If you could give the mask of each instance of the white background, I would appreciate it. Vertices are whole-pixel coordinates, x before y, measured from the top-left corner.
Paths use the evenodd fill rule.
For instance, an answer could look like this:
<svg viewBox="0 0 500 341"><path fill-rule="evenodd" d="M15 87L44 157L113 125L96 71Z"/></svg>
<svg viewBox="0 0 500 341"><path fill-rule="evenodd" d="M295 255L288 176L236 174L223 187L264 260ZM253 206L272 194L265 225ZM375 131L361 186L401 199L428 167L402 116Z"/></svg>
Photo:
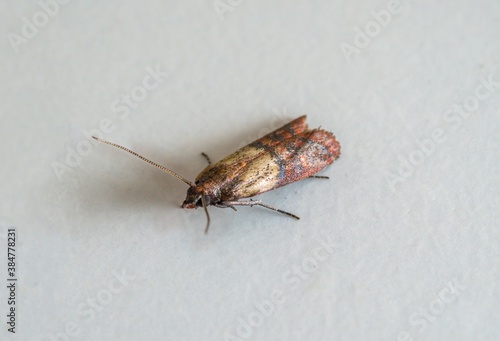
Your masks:
<svg viewBox="0 0 500 341"><path fill-rule="evenodd" d="M0 89L0 230L0 315L2 340L381 340L500 340L499 244L500 100L500 3L495 0L404 1L381 28L372 14L389 9L388 1L224 1L231 9L217 11L212 1L74 1L47 9L53 16L44 15L40 3L3 1L0 5L1 38ZM121 151L103 145L90 147L83 133L97 129L106 118L115 130L102 136L135 150L192 180L205 166L202 150L216 160L301 114L307 114L309 125L333 131L342 145L342 157L321 173L331 180L306 180L257 197L264 202L300 215L300 222L261 208L241 208L236 212L211 207L212 227L206 237L204 211L179 209L188 186ZM7 332L6 230L13 225L17 230L17 339ZM154 89L140 92L149 68L168 73ZM124 95L139 99L125 112ZM351 55L341 52L348 44L358 50ZM368 27L371 37L364 41L359 32ZM482 84L490 79L498 83L488 90ZM457 110L465 102L468 108L461 117ZM129 277L121 282L115 276L123 272ZM39 28L27 28L35 19Z"/></svg>

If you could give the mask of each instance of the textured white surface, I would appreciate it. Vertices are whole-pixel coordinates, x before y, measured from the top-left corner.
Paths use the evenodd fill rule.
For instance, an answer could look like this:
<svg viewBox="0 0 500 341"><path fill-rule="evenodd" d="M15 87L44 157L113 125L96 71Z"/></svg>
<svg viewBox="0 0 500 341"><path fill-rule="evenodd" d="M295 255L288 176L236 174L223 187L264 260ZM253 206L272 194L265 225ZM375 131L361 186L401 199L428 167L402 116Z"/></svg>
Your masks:
<svg viewBox="0 0 500 341"><path fill-rule="evenodd" d="M453 110L471 97L488 77L500 82L500 3L496 1L402 1L401 9L370 43L348 61L340 50L343 43L354 44L355 30L373 21L372 12L389 8L387 1L232 1L234 9L219 16L211 1L70 1L15 52L7 34L22 34L24 16L29 20L41 10L38 2L2 2L0 8L2 28L0 76L0 163L0 233L1 340L399 340L500 340L499 243L500 87L480 88L477 106L462 119ZM307 180L258 197L263 201L301 216L300 222L260 208L241 208L236 212L211 207L212 225L209 235L204 235L204 212L179 209L187 186L125 153L104 146L92 147L58 178L53 167L86 140L83 132L98 128L104 118L110 120L115 130L104 137L129 147L193 180L205 165L201 150L216 160L300 114L309 114L308 123L334 131L342 145L342 158L322 173L332 180ZM6 286L5 229L16 225L18 233L18 322L16 338L6 331ZM111 109L113 104L129 93L156 67L169 74L127 113ZM434 133L440 140L421 161L417 142L432 138ZM398 174L403 159L419 162L391 185L390 177ZM120 283L114 274L124 271L134 278ZM242 319L259 325L244 330ZM269 311L263 316L256 312L262 303Z"/></svg>

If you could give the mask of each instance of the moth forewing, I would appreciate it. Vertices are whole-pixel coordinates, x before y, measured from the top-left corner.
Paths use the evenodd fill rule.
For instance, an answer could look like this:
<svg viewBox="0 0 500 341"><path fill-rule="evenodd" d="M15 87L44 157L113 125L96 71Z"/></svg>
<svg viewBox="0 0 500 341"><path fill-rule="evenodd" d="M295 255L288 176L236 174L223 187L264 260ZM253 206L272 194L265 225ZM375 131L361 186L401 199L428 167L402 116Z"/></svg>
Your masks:
<svg viewBox="0 0 500 341"><path fill-rule="evenodd" d="M239 176L239 181L234 184L233 195L236 198L248 198L268 191L273 189L279 181L281 176L281 168L279 164L270 152L264 152L256 158L247 163L245 170Z"/></svg>

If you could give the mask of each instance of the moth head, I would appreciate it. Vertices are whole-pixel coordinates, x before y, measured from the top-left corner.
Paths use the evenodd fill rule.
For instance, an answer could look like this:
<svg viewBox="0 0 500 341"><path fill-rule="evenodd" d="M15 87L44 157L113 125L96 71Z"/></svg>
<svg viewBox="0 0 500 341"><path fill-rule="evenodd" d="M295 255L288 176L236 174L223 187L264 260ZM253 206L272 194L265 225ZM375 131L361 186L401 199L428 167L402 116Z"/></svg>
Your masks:
<svg viewBox="0 0 500 341"><path fill-rule="evenodd" d="M186 198L180 207L184 208L191 209L199 207L203 207L207 218L207 222L205 230L205 234L207 233L210 225L210 217L208 212L207 207L211 203L211 199L209 195L207 195L202 186L199 187L195 185L191 185L187 192Z"/></svg>
<svg viewBox="0 0 500 341"><path fill-rule="evenodd" d="M205 206L209 206L211 201L210 196L205 194L203 190L203 188L193 186L188 189L187 193L186 198L180 207L190 209L201 207L203 207L203 205L202 196L205 201Z"/></svg>

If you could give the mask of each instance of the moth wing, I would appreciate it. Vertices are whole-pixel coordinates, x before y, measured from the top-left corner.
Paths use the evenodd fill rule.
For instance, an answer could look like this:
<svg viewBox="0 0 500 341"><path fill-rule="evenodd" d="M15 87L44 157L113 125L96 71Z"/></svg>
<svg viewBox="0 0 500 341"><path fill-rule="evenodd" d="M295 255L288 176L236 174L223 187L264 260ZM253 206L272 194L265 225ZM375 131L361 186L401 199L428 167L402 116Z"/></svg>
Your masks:
<svg viewBox="0 0 500 341"><path fill-rule="evenodd" d="M318 129L306 130L269 148L268 146L262 147L259 156L246 163L245 167L240 171L235 179L232 183L232 193L235 198L247 198L300 180L310 176L318 172L334 161L340 154L340 144L336 140L332 133Z"/></svg>
<svg viewBox="0 0 500 341"><path fill-rule="evenodd" d="M282 178L278 187L303 179L315 174L335 161L340 155L340 144L332 133L321 129L314 129L300 134L295 138L287 141L276 147L276 153L283 159L284 177Z"/></svg>
<svg viewBox="0 0 500 341"><path fill-rule="evenodd" d="M307 130L307 124L305 123L307 116L303 115L279 128L272 132L251 143L250 145L257 146L257 145L274 146L281 143L286 140L294 137Z"/></svg>
<svg viewBox="0 0 500 341"><path fill-rule="evenodd" d="M307 116L305 115L297 118L272 132L241 148L214 164L208 166L197 176L196 181L202 181L216 177L222 181L228 177L232 178L243 172L248 163L256 160L256 166L261 163L257 159L265 156L266 151L264 147L270 148L307 130L307 125L305 122Z"/></svg>

